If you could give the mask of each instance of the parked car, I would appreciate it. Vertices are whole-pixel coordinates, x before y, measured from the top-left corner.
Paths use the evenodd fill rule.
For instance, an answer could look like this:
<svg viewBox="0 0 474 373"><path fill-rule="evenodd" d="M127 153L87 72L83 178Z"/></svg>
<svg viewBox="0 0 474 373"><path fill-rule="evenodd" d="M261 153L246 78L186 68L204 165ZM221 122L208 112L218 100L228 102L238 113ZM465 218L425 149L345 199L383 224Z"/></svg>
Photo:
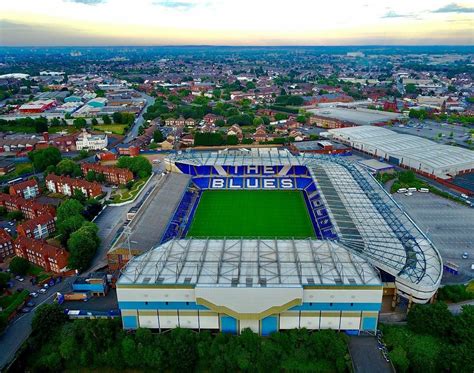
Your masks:
<svg viewBox="0 0 474 373"><path fill-rule="evenodd" d="M44 294L48 291L47 290L46 288L41 288L39 291L39 293Z"/></svg>
<svg viewBox="0 0 474 373"><path fill-rule="evenodd" d="M462 255L462 259L468 259L469 255L468 252L464 252Z"/></svg>
<svg viewBox="0 0 474 373"><path fill-rule="evenodd" d="M29 307L23 307L21 310L22 313L29 313L31 310L31 308Z"/></svg>
<svg viewBox="0 0 474 373"><path fill-rule="evenodd" d="M33 292L29 294L30 296L34 298L38 297L38 293L37 292Z"/></svg>
<svg viewBox="0 0 474 373"><path fill-rule="evenodd" d="M23 282L24 280L24 278L20 276L16 276L15 279L20 282Z"/></svg>
<svg viewBox="0 0 474 373"><path fill-rule="evenodd" d="M35 302L31 301L30 301L26 303L26 306L31 308L35 306L36 304Z"/></svg>

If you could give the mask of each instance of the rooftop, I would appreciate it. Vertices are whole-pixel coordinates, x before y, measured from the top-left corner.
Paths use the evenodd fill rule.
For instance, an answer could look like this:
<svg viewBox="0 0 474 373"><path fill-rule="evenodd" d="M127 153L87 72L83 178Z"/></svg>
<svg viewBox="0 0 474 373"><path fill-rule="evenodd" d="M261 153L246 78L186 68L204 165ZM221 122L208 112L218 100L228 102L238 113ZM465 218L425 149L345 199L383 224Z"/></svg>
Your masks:
<svg viewBox="0 0 474 373"><path fill-rule="evenodd" d="M214 285L232 287L272 287L322 285L380 285L378 273L369 263L359 256L352 253L336 242L310 240L250 240L228 239L221 240L209 239L184 239L169 241L135 258L124 269L117 284L167 284Z"/></svg>
<svg viewBox="0 0 474 373"><path fill-rule="evenodd" d="M339 108L323 108L321 109L313 109L308 111L313 114L325 117L351 122L358 125L370 125L375 123L386 122L391 120L395 120L403 117L402 114L384 111L365 109L359 108L355 109Z"/></svg>

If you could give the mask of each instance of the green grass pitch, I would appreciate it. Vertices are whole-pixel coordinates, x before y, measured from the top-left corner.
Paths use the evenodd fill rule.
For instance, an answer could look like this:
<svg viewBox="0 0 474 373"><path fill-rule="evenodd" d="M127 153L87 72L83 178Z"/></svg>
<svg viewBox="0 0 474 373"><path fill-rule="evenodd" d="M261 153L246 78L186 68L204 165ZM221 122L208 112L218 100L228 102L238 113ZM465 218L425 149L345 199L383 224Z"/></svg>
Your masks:
<svg viewBox="0 0 474 373"><path fill-rule="evenodd" d="M302 192L298 191L238 190L209 190L203 192L193 220L187 235L189 237L240 237L247 238L251 237L272 238L300 238L315 237L314 231Z"/></svg>

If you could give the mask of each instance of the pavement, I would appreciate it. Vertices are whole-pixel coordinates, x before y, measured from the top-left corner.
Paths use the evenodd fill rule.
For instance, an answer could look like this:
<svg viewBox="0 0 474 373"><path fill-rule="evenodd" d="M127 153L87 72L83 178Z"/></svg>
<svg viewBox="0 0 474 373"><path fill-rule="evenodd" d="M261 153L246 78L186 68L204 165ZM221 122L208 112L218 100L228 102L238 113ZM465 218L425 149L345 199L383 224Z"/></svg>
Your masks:
<svg viewBox="0 0 474 373"><path fill-rule="evenodd" d="M474 300L468 300L470 301L459 302L461 303L448 304L448 308L453 315L457 315L462 312L462 307L467 305L474 306Z"/></svg>
<svg viewBox="0 0 474 373"><path fill-rule="evenodd" d="M474 242L473 238L474 226L474 209L435 195L431 193L420 193L416 192L411 197L396 193L392 196L402 207L434 244L439 251L445 263L449 261L459 265L460 275L451 275L445 272L443 275L442 283L464 283L472 279L474 274L470 265L474 264ZM464 252L469 254L469 259L461 259Z"/></svg>
<svg viewBox="0 0 474 373"><path fill-rule="evenodd" d="M349 339L349 349L352 359L355 373L392 373L393 371L390 363L385 360L381 352L378 348L377 339L373 336L351 336Z"/></svg>

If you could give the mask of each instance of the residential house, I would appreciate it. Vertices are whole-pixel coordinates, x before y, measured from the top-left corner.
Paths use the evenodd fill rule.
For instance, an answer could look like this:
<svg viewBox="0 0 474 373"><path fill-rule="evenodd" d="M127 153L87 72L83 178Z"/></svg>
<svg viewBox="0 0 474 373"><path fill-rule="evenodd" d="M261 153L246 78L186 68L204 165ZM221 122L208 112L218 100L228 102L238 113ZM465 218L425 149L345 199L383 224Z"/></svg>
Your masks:
<svg viewBox="0 0 474 373"><path fill-rule="evenodd" d="M261 125L256 128L256 132L253 135L253 139L257 142L263 142L267 141L268 134L264 125Z"/></svg>
<svg viewBox="0 0 474 373"><path fill-rule="evenodd" d="M13 185L9 186L9 194L13 196L17 196L21 197L25 199L30 199L39 196L40 192L38 183L36 179L33 178Z"/></svg>
<svg viewBox="0 0 474 373"><path fill-rule="evenodd" d="M17 211L21 211L25 218L32 219L44 214L50 214L55 216L55 210L53 206L47 205L42 204L32 200L27 200L21 197L8 195L9 194L0 193L0 206L5 207L8 212Z"/></svg>
<svg viewBox="0 0 474 373"><path fill-rule="evenodd" d="M243 132L241 128L238 124L234 124L228 129L227 134L228 135L230 135L237 136L240 142L243 138Z"/></svg>
<svg viewBox="0 0 474 373"><path fill-rule="evenodd" d="M20 257L27 259L30 262L42 268L47 272L61 273L66 271L67 267L69 254L65 249L53 246L44 242L44 241L37 240L23 236L19 236L14 242L15 254Z"/></svg>
<svg viewBox="0 0 474 373"><path fill-rule="evenodd" d="M4 229L0 229L0 263L4 261L7 257L14 255L13 239L12 238Z"/></svg>
<svg viewBox="0 0 474 373"><path fill-rule="evenodd" d="M119 185L124 185L133 180L134 178L133 173L129 170L124 168L120 168L113 166L106 166L98 164L84 163L80 166L85 176L89 171L94 171L95 173L104 175L105 179L108 183Z"/></svg>
<svg viewBox="0 0 474 373"><path fill-rule="evenodd" d="M99 183L95 182L91 182L81 179L77 179L69 177L63 176L58 176L54 174L49 174L46 178L46 186L49 191L53 193L58 193L69 196L73 195L75 190L80 190L87 198L96 197L102 194L102 187Z"/></svg>
<svg viewBox="0 0 474 373"><path fill-rule="evenodd" d="M51 235L56 229L55 224L55 219L52 215L48 214L44 214L34 218L26 221L18 225L17 228L18 235L36 239L44 239Z"/></svg>
<svg viewBox="0 0 474 373"><path fill-rule="evenodd" d="M185 135L180 139L180 141L184 146L193 146L194 144L194 139L193 135L189 134Z"/></svg>

